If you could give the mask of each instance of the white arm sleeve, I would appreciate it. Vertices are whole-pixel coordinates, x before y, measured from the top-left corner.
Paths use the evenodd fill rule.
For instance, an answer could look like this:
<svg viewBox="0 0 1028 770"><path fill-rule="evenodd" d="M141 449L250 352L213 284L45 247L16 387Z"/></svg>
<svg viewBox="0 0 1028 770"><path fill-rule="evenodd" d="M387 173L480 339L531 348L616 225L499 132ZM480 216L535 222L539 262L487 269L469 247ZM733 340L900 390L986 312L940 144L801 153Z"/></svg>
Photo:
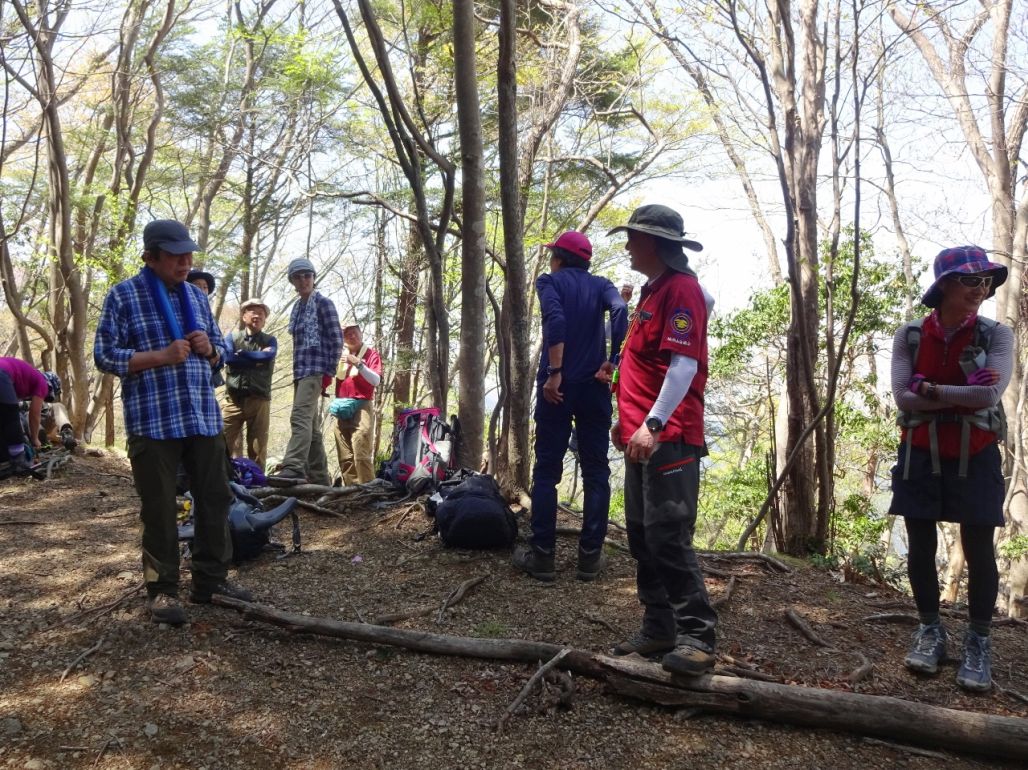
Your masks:
<svg viewBox="0 0 1028 770"><path fill-rule="evenodd" d="M360 376L373 386L378 386L381 381L381 376L369 367L365 365L360 367L359 372Z"/></svg>
<svg viewBox="0 0 1028 770"><path fill-rule="evenodd" d="M674 354L657 398L646 417L655 417L666 424L674 411L687 394L693 378L698 370L698 361L694 358L679 354Z"/></svg>

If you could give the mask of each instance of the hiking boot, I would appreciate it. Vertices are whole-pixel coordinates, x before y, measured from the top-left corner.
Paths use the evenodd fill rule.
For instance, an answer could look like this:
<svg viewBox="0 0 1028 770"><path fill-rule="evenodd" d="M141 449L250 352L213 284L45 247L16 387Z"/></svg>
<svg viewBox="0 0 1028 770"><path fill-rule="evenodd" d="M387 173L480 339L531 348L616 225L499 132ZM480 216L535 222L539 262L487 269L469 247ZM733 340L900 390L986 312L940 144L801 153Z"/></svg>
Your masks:
<svg viewBox="0 0 1028 770"><path fill-rule="evenodd" d="M556 579L554 553L547 553L530 546L517 546L513 554L512 559L513 565L537 580L551 582Z"/></svg>
<svg viewBox="0 0 1028 770"><path fill-rule="evenodd" d="M921 624L913 634L914 644L904 660L905 667L913 671L925 674L936 674L939 662L946 658L947 633L941 622L937 621L929 625Z"/></svg>
<svg viewBox="0 0 1028 770"><path fill-rule="evenodd" d="M65 426L61 428L60 433L61 442L65 449L72 451L77 445L77 440L75 439L73 429L69 426Z"/></svg>
<svg viewBox="0 0 1028 770"><path fill-rule="evenodd" d="M634 653L646 657L662 655L673 650L675 646L675 640L669 639L655 638L640 630L630 638L619 643L610 651L613 656L626 656Z"/></svg>
<svg viewBox="0 0 1028 770"><path fill-rule="evenodd" d="M714 655L708 646L698 640L689 637L679 636L674 649L662 658L662 669L672 673L687 676L698 676L708 673L714 669Z"/></svg>
<svg viewBox="0 0 1028 770"><path fill-rule="evenodd" d="M989 636L982 636L972 630L968 630L965 636L962 660L957 673L956 682L963 689L975 692L985 692L990 690L992 686L991 669L991 641Z"/></svg>
<svg viewBox="0 0 1028 770"><path fill-rule="evenodd" d="M187 615L185 609L177 596L161 593L147 599L146 608L153 623L164 623L175 626L181 625L187 622Z"/></svg>
<svg viewBox="0 0 1028 770"><path fill-rule="evenodd" d="M269 479L275 479L300 483L306 483L307 479L304 473L290 468L283 468L268 476Z"/></svg>
<svg viewBox="0 0 1028 770"><path fill-rule="evenodd" d="M192 603L204 604L210 603L213 595L218 595L247 602L255 602L255 595L248 590L234 583L225 580L215 584L192 588L190 599Z"/></svg>
<svg viewBox="0 0 1028 770"><path fill-rule="evenodd" d="M580 548L578 552L578 559L576 575L577 579L584 581L591 581L597 578L603 570L607 567L608 558L601 547L593 551L586 551Z"/></svg>

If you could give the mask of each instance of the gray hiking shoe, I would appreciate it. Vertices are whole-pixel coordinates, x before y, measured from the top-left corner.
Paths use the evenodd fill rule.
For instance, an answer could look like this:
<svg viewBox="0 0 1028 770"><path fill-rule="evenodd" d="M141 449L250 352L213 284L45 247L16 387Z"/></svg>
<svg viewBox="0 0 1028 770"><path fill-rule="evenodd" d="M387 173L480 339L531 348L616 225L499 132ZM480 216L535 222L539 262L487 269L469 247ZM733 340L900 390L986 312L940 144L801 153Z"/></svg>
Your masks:
<svg viewBox="0 0 1028 770"><path fill-rule="evenodd" d="M601 547L593 551L586 551L580 548L578 552L578 558L576 575L577 579L584 581L591 581L597 578L600 574L608 565L608 558L601 545Z"/></svg>
<svg viewBox="0 0 1028 770"><path fill-rule="evenodd" d="M940 621L927 625L921 624L918 629L913 635L914 643L903 662L907 668L918 673L933 674L937 673L939 661L946 658L946 651L947 633Z"/></svg>
<svg viewBox="0 0 1028 770"><path fill-rule="evenodd" d="M513 565L537 580L548 582L554 581L556 576L554 554L545 552L530 546L517 546L512 556Z"/></svg>
<svg viewBox="0 0 1028 770"><path fill-rule="evenodd" d="M707 645L691 637L679 636L674 649L662 658L662 668L669 672L686 676L698 676L708 673L714 669L714 657L713 652Z"/></svg>
<svg viewBox="0 0 1028 770"><path fill-rule="evenodd" d="M665 654L673 650L676 642L672 639L654 638L643 631L639 631L628 639L619 643L610 651L613 656L624 656L632 654L638 654L645 657Z"/></svg>
<svg viewBox="0 0 1028 770"><path fill-rule="evenodd" d="M957 673L956 682L963 689L975 692L986 692L992 688L991 667L991 642L990 637L980 635L972 630L968 630L965 636L962 660Z"/></svg>
<svg viewBox="0 0 1028 770"><path fill-rule="evenodd" d="M163 593L147 598L146 607L153 623L165 623L171 625L178 626L187 622L187 614L180 600L175 596Z"/></svg>
<svg viewBox="0 0 1028 770"><path fill-rule="evenodd" d="M231 599L235 599L247 602L255 602L255 597L252 592L239 585L226 580L212 585L203 585L193 588L190 598L191 603L210 603L213 595L217 594Z"/></svg>

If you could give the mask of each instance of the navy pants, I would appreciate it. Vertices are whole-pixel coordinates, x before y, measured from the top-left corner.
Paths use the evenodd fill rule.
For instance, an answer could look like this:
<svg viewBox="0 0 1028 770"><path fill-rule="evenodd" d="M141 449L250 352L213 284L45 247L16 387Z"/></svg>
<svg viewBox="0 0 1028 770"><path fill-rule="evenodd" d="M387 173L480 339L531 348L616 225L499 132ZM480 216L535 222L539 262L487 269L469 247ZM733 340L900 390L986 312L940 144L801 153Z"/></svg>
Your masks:
<svg viewBox="0 0 1028 770"><path fill-rule="evenodd" d="M660 443L647 462L626 462L625 483L625 510L630 552L637 561L637 593L644 610L642 632L657 639L686 639L694 646L713 652L717 615L710 603L703 576L692 542L697 513L700 459L704 453L703 448L682 443Z"/></svg>
<svg viewBox="0 0 1028 770"><path fill-rule="evenodd" d="M569 445L573 421L576 429L578 454L582 472L584 492L583 519L580 547L588 552L601 548L606 534L610 499L608 450L612 413L612 405L608 385L595 380L562 385L563 402L557 405L551 404L544 399L541 386L537 389L535 453L535 464L533 470L531 540L533 547L548 552L554 550L557 506L557 485L562 478L563 460Z"/></svg>

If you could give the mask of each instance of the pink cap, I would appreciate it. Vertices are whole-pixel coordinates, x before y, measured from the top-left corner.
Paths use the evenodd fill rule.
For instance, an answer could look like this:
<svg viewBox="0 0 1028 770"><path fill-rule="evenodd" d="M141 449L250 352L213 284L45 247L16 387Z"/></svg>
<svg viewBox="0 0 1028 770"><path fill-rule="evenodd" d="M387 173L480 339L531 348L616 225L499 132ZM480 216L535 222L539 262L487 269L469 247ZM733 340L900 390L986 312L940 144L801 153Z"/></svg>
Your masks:
<svg viewBox="0 0 1028 770"><path fill-rule="evenodd" d="M545 248L561 248L587 261L591 259L592 253L592 245L588 238L582 233L575 231L567 231L558 237L554 242L545 244Z"/></svg>

